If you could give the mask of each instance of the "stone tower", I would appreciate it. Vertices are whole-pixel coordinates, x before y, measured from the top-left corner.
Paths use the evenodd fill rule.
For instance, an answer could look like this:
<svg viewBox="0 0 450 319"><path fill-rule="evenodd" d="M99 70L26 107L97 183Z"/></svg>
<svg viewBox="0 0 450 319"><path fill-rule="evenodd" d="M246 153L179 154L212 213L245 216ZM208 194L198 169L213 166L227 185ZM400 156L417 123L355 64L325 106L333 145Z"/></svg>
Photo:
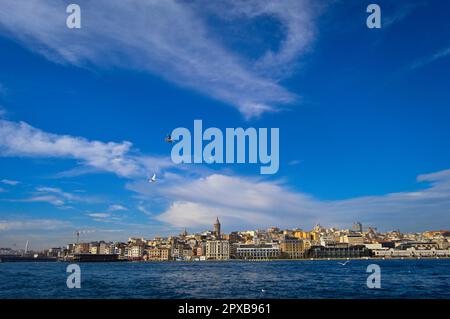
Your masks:
<svg viewBox="0 0 450 319"><path fill-rule="evenodd" d="M220 240L221 234L221 225L219 220L217 216L216 221L216 223L214 225L214 232L218 240L219 238Z"/></svg>

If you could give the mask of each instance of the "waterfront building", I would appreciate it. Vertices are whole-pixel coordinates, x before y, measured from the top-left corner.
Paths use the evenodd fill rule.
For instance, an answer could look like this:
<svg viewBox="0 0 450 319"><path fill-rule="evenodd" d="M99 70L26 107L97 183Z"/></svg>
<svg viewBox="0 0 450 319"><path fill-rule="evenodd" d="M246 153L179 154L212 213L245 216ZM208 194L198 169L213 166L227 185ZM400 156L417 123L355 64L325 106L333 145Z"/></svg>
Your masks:
<svg viewBox="0 0 450 319"><path fill-rule="evenodd" d="M49 257L59 257L62 252L62 249L60 248L52 248L48 249L46 256L47 255Z"/></svg>
<svg viewBox="0 0 450 319"><path fill-rule="evenodd" d="M201 257L199 256L204 256L205 254L206 245L205 244L204 248L201 246L195 247L194 250L194 256Z"/></svg>
<svg viewBox="0 0 450 319"><path fill-rule="evenodd" d="M148 250L147 260L162 261L167 261L171 259L170 256L171 256L170 249L170 248L157 247L153 247Z"/></svg>
<svg viewBox="0 0 450 319"><path fill-rule="evenodd" d="M248 259L252 260L265 259L272 259L279 258L281 253L279 245L274 243L269 243L267 244L234 244L233 251L234 255L236 259Z"/></svg>
<svg viewBox="0 0 450 319"><path fill-rule="evenodd" d="M97 242L91 242L89 245L89 253L92 254L99 254L99 243Z"/></svg>
<svg viewBox="0 0 450 319"><path fill-rule="evenodd" d="M116 249L115 245L111 244L108 245L107 244L104 250L104 253L107 254L116 254Z"/></svg>
<svg viewBox="0 0 450 319"><path fill-rule="evenodd" d="M299 259L304 257L305 247L305 241L300 239L294 238L290 239L284 239L280 241L280 249L282 256L282 257L292 259Z"/></svg>
<svg viewBox="0 0 450 319"><path fill-rule="evenodd" d="M77 243L75 246L75 250L74 248L75 253L80 254L85 254L90 252L90 244L88 243Z"/></svg>
<svg viewBox="0 0 450 319"><path fill-rule="evenodd" d="M0 255L13 255L17 253L13 250L14 249L9 248L0 248Z"/></svg>
<svg viewBox="0 0 450 319"><path fill-rule="evenodd" d="M407 242L401 242L397 244L395 248L401 250L413 247L417 249L427 249L438 248L438 244L435 242L430 242L432 241L426 242L421 242L409 241Z"/></svg>
<svg viewBox="0 0 450 319"><path fill-rule="evenodd" d="M123 243L116 243L114 246L114 254L120 255L118 256L123 259L128 257L128 248L127 244Z"/></svg>
<svg viewBox="0 0 450 319"><path fill-rule="evenodd" d="M75 254L73 257L73 262L110 262L117 261L119 260L118 255L112 254L91 254L87 253L89 254Z"/></svg>
<svg viewBox="0 0 450 319"><path fill-rule="evenodd" d="M68 253L72 253L70 254L74 253L75 249L75 244L68 244L66 247L67 254Z"/></svg>
<svg viewBox="0 0 450 319"><path fill-rule="evenodd" d="M383 247L384 246L380 243L367 243L363 245L365 246L365 247L371 250L386 250L389 248Z"/></svg>
<svg viewBox="0 0 450 319"><path fill-rule="evenodd" d="M144 253L143 246L141 245L132 245L128 250L128 257L132 259L141 259L143 256L143 251Z"/></svg>
<svg viewBox="0 0 450 319"><path fill-rule="evenodd" d="M98 250L98 254L107 254L107 246L106 242L102 241L99 242Z"/></svg>
<svg viewBox="0 0 450 319"><path fill-rule="evenodd" d="M373 255L376 257L395 258L399 258L404 257L404 258L427 257L450 257L450 249L445 249L447 250L433 248L429 249L417 249L412 247L405 249L392 249L394 248L379 250L373 250Z"/></svg>
<svg viewBox="0 0 450 319"><path fill-rule="evenodd" d="M175 246L174 246L172 250L172 254L171 254L173 259L178 259L189 260L192 258L193 254L193 250L189 245L182 243L180 243Z"/></svg>
<svg viewBox="0 0 450 319"><path fill-rule="evenodd" d="M305 252L305 257L310 258L353 258L370 257L373 253L363 245L354 245L352 246L350 245L346 247L337 246L333 247L313 246Z"/></svg>
<svg viewBox="0 0 450 319"><path fill-rule="evenodd" d="M223 240L210 240L206 242L206 258L209 259L224 260L228 260L230 257L230 246L229 241Z"/></svg>

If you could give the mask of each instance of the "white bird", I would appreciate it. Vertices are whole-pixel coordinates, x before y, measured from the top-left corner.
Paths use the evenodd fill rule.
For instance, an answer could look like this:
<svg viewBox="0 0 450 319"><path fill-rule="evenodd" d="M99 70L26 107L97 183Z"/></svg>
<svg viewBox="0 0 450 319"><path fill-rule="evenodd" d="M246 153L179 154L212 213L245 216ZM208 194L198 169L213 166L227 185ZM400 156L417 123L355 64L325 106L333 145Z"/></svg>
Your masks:
<svg viewBox="0 0 450 319"><path fill-rule="evenodd" d="M265 289L261 289L261 292L264 293L267 291Z"/></svg>
<svg viewBox="0 0 450 319"><path fill-rule="evenodd" d="M340 265L345 266L350 262L350 260L346 260L346 261L342 263L340 262L338 262Z"/></svg>
<svg viewBox="0 0 450 319"><path fill-rule="evenodd" d="M156 182L157 178L156 179L156 174L153 174L153 175L149 181L151 183L152 183Z"/></svg>

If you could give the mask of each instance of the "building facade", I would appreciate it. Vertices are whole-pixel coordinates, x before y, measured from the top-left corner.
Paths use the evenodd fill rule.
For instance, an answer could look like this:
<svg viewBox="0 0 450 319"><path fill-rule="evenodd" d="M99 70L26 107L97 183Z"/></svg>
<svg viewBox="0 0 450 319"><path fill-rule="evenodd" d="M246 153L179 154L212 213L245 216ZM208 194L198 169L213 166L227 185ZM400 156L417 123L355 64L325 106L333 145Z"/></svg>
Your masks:
<svg viewBox="0 0 450 319"><path fill-rule="evenodd" d="M206 259L224 260L228 260L230 257L230 246L229 241L223 240L212 240L206 242Z"/></svg>
<svg viewBox="0 0 450 319"><path fill-rule="evenodd" d="M363 245L353 245L355 246L341 247L338 246L336 247L313 246L306 252L305 257L310 258L353 258L370 257L373 253Z"/></svg>
<svg viewBox="0 0 450 319"><path fill-rule="evenodd" d="M152 248L148 249L147 254L147 260L160 261L167 261L171 259L171 253L169 248L164 248L154 247L156 248Z"/></svg>
<svg viewBox="0 0 450 319"><path fill-rule="evenodd" d="M233 247L234 257L237 259L248 259L252 260L267 259L274 259L280 257L281 253L279 245L275 244L235 244L235 247Z"/></svg>
<svg viewBox="0 0 450 319"><path fill-rule="evenodd" d="M305 249L305 243L303 240L297 239L285 239L280 242L280 249L282 257L292 259L299 259L304 257Z"/></svg>

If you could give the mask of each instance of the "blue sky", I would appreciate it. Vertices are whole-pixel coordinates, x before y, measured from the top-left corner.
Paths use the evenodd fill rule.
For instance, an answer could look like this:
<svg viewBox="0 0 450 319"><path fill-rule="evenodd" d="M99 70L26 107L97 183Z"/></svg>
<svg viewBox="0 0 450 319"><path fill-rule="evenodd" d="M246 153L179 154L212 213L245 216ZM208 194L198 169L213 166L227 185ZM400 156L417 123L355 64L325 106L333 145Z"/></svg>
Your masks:
<svg viewBox="0 0 450 319"><path fill-rule="evenodd" d="M218 215L222 219L225 231L272 226L311 228L316 222L327 226L348 227L356 220L383 230L400 229L406 231L449 228L450 194L450 98L448 91L450 80L450 24L447 16L450 6L443 1L377 1L382 11L382 29L367 29L365 22L367 1L225 1L212 4L206 1L134 1L126 5L119 1L79 1L83 28L70 30L65 27L67 1L56 0L23 2L4 0L0 12L0 246L21 246L29 239L36 248L74 241L74 230L83 230L85 239L124 239L134 235L150 236L177 233L186 226L191 231L208 229ZM170 159L171 146L162 139L177 126L192 129L194 119L202 119L205 127L280 127L280 171L274 176L259 176L259 165L174 165ZM150 185L145 180L158 171L159 183Z"/></svg>

